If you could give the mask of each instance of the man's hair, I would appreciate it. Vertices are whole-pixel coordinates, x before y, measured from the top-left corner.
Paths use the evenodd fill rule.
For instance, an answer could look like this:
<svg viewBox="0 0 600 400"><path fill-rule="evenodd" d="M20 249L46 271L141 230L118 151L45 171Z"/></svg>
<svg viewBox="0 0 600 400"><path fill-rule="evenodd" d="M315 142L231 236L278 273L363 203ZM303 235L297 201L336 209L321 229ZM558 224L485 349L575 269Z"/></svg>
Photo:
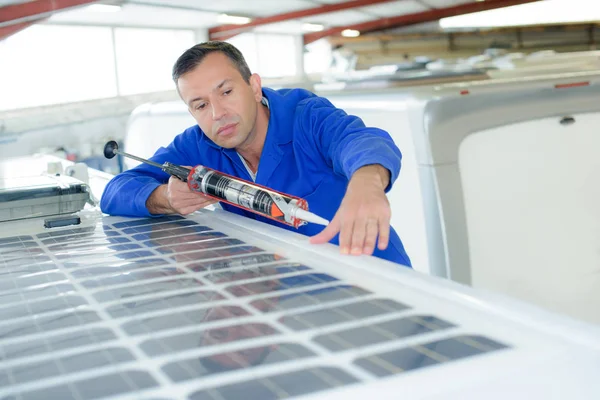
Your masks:
<svg viewBox="0 0 600 400"><path fill-rule="evenodd" d="M250 81L251 72L241 52L234 46L229 43L221 41L209 41L195 45L184 52L177 60L173 67L172 73L172 77L176 85L179 78L183 75L189 72L202 62L207 55L214 52L220 52L228 57L247 83L251 82Z"/></svg>

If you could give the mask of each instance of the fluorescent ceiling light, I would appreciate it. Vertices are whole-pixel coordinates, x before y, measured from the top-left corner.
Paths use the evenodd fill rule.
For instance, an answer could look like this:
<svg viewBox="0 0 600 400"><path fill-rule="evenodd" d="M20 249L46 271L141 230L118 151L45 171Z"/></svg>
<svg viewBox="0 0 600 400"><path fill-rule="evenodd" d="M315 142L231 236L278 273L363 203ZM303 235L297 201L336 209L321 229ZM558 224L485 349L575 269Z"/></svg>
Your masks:
<svg viewBox="0 0 600 400"><path fill-rule="evenodd" d="M305 23L303 25L302 23L302 28L304 31L315 32L321 31L324 30L324 26L319 24Z"/></svg>
<svg viewBox="0 0 600 400"><path fill-rule="evenodd" d="M228 24L236 24L241 25L249 23L251 20L250 18L238 16L234 16L225 14L220 14L217 19L219 23Z"/></svg>
<svg viewBox="0 0 600 400"><path fill-rule="evenodd" d="M600 3L596 0L547 0L508 7L440 19L439 23L441 28L445 29L454 28L485 28L553 24L559 24L593 22L600 21Z"/></svg>
<svg viewBox="0 0 600 400"><path fill-rule="evenodd" d="M346 29L341 32L341 33L342 36L347 37L358 37L360 34L361 33L357 30L350 29Z"/></svg>
<svg viewBox="0 0 600 400"><path fill-rule="evenodd" d="M86 7L86 11L97 12L117 12L121 11L121 6L117 5L95 4L93 4Z"/></svg>

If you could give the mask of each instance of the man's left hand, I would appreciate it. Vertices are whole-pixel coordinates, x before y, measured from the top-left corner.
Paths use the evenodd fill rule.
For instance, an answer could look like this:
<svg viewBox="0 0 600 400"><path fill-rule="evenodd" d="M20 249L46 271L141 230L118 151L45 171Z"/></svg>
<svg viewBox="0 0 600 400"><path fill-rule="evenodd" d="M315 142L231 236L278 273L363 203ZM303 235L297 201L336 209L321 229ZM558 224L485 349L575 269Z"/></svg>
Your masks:
<svg viewBox="0 0 600 400"><path fill-rule="evenodd" d="M375 248L375 243L380 250L387 249L390 229L391 209L384 190L389 184L390 175L388 170L380 165L369 165L361 168L356 171L349 182L346 193L338 210L333 219L324 230L310 239L311 243L316 244L329 242L339 231L339 243L342 254L360 255L364 254L371 255Z"/></svg>

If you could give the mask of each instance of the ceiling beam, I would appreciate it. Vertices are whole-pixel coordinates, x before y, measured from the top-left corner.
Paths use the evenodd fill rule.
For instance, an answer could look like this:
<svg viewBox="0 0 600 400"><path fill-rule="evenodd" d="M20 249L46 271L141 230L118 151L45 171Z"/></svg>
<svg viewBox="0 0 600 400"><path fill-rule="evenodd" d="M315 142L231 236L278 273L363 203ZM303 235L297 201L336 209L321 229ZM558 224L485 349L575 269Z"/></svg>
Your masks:
<svg viewBox="0 0 600 400"><path fill-rule="evenodd" d="M0 27L0 41L1 41L18 32L42 20L41 18L40 20L36 20L24 22L19 23Z"/></svg>
<svg viewBox="0 0 600 400"><path fill-rule="evenodd" d="M541 0L488 0L483 2L477 2L462 4L455 6L430 10L427 11L384 18L357 24L333 27L319 32L308 33L304 35L304 43L309 44L324 37L338 35L344 30L349 29L357 30L364 33L405 26L435 21L444 18L465 14L527 3L535 2Z"/></svg>
<svg viewBox="0 0 600 400"><path fill-rule="evenodd" d="M97 1L98 0L36 0L32 1L0 7L0 29L8 26L37 20L48 17L57 11L61 11Z"/></svg>
<svg viewBox="0 0 600 400"><path fill-rule="evenodd" d="M247 24L241 25L231 24L214 27L209 29L209 36L210 40L226 40L236 35L247 31L255 27L268 24L280 22L312 16L326 13L339 11L393 1L395 0L353 0L332 4L327 4L312 8L279 14L267 17L256 18Z"/></svg>

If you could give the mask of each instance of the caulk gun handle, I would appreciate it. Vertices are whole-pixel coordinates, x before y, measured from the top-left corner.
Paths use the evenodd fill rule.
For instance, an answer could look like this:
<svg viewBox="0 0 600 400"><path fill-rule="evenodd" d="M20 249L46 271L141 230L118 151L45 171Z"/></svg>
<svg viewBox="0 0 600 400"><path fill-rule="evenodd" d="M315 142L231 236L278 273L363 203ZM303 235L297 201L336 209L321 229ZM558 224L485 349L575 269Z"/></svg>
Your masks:
<svg viewBox="0 0 600 400"><path fill-rule="evenodd" d="M162 166L162 170L167 173L176 177L182 181L187 183L187 179L191 169L174 164L167 162L165 162Z"/></svg>

